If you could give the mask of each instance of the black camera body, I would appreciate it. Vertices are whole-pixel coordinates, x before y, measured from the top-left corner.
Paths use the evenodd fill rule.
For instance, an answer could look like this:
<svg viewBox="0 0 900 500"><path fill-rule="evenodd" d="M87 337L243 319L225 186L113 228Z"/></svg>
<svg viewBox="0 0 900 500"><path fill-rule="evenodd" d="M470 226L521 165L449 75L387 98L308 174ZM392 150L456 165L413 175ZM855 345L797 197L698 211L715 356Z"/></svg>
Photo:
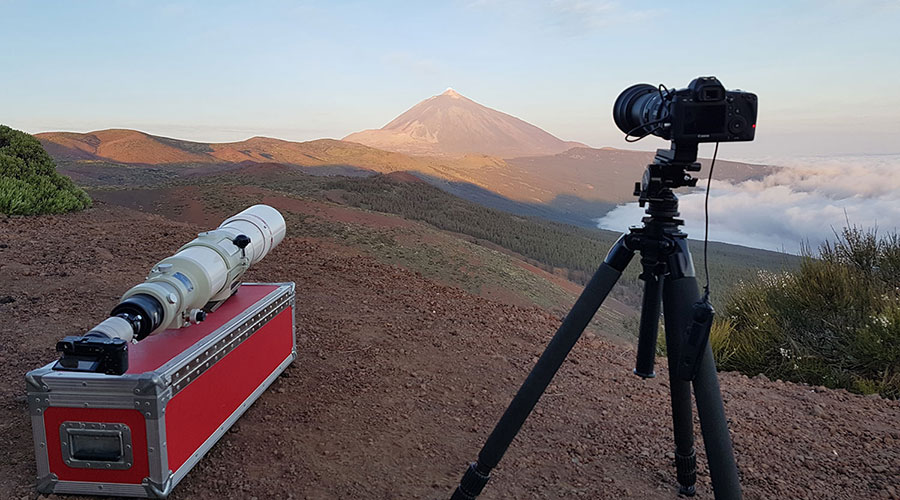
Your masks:
<svg viewBox="0 0 900 500"><path fill-rule="evenodd" d="M646 84L633 85L621 93L617 99L613 111L615 123L626 134L640 137L652 134L679 143L752 141L755 135L758 101L755 94L738 90L727 91L716 77L700 77L695 79L685 89L671 90Z"/></svg>

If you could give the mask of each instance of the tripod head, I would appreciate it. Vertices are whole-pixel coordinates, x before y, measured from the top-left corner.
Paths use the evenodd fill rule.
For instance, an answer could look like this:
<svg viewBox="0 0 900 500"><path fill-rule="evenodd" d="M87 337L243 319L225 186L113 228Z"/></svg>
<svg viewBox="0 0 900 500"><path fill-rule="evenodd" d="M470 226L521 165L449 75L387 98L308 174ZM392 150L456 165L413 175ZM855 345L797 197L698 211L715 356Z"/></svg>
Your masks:
<svg viewBox="0 0 900 500"><path fill-rule="evenodd" d="M691 176L688 172L698 172L702 166L697 161L698 143L687 143L672 141L671 147L667 149L658 149L653 163L646 167L641 182L635 183L634 195L638 196L639 206L644 207L649 201L652 211L655 202L663 202L671 200L673 196L672 190L681 187L696 187L697 179Z"/></svg>

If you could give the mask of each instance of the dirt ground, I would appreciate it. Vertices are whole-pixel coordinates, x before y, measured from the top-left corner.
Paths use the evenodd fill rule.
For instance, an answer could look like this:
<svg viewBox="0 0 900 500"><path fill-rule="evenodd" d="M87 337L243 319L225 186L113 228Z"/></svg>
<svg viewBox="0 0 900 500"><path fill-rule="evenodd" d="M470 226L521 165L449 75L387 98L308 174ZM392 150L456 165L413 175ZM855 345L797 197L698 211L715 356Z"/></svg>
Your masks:
<svg viewBox="0 0 900 500"><path fill-rule="evenodd" d="M518 307L480 298L323 241L290 236L250 273L249 281L296 281L299 358L180 484L170 499L447 498L561 320L543 309ZM0 381L0 499L36 498L31 432L24 395L23 374L54 359L54 343L64 335L81 333L103 319L122 292L142 279L149 267L205 228L102 203L83 213L46 217L0 218ZM666 376L644 381L631 375L634 350L592 335L580 341L499 466L481 499L565 498L676 498ZM900 402L725 373L720 379L746 498L900 498ZM698 499L712 498L705 466L701 470Z"/></svg>

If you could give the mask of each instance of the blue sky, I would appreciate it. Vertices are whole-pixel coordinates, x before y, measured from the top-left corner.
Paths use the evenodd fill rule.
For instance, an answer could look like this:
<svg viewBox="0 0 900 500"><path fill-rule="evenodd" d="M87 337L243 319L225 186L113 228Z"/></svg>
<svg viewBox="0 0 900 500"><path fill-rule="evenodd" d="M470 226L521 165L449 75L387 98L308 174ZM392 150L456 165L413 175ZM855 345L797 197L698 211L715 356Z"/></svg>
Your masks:
<svg viewBox="0 0 900 500"><path fill-rule="evenodd" d="M611 106L619 92L632 83L647 82L681 88L698 75L717 75L727 87L756 91L761 102L756 142L728 145L727 158L753 158L900 152L900 33L900 2L872 0L666 2L477 0L453 2L175 2L131 0L100 2L44 2L0 0L0 30L5 44L0 54L0 122L31 132L126 127L185 139L223 141L264 135L296 140L343 136L362 129L380 127L417 102L451 87L480 103L520 117L564 139L581 141L593 146L626 146L611 119ZM647 139L637 146L649 150L663 145L661 140Z"/></svg>

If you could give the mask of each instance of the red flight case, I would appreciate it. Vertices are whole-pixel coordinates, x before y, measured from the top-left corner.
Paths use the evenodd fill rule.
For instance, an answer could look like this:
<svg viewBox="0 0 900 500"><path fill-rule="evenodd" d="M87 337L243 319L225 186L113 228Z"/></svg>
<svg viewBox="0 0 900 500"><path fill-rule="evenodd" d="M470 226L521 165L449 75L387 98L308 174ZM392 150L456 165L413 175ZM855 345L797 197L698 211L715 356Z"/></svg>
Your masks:
<svg viewBox="0 0 900 500"><path fill-rule="evenodd" d="M164 498L297 356L294 329L294 283L273 284L245 284L202 323L185 328L161 332L129 347L129 370L121 376L51 370L54 362L26 374L27 393L33 430L38 475L37 489L41 492Z"/></svg>

